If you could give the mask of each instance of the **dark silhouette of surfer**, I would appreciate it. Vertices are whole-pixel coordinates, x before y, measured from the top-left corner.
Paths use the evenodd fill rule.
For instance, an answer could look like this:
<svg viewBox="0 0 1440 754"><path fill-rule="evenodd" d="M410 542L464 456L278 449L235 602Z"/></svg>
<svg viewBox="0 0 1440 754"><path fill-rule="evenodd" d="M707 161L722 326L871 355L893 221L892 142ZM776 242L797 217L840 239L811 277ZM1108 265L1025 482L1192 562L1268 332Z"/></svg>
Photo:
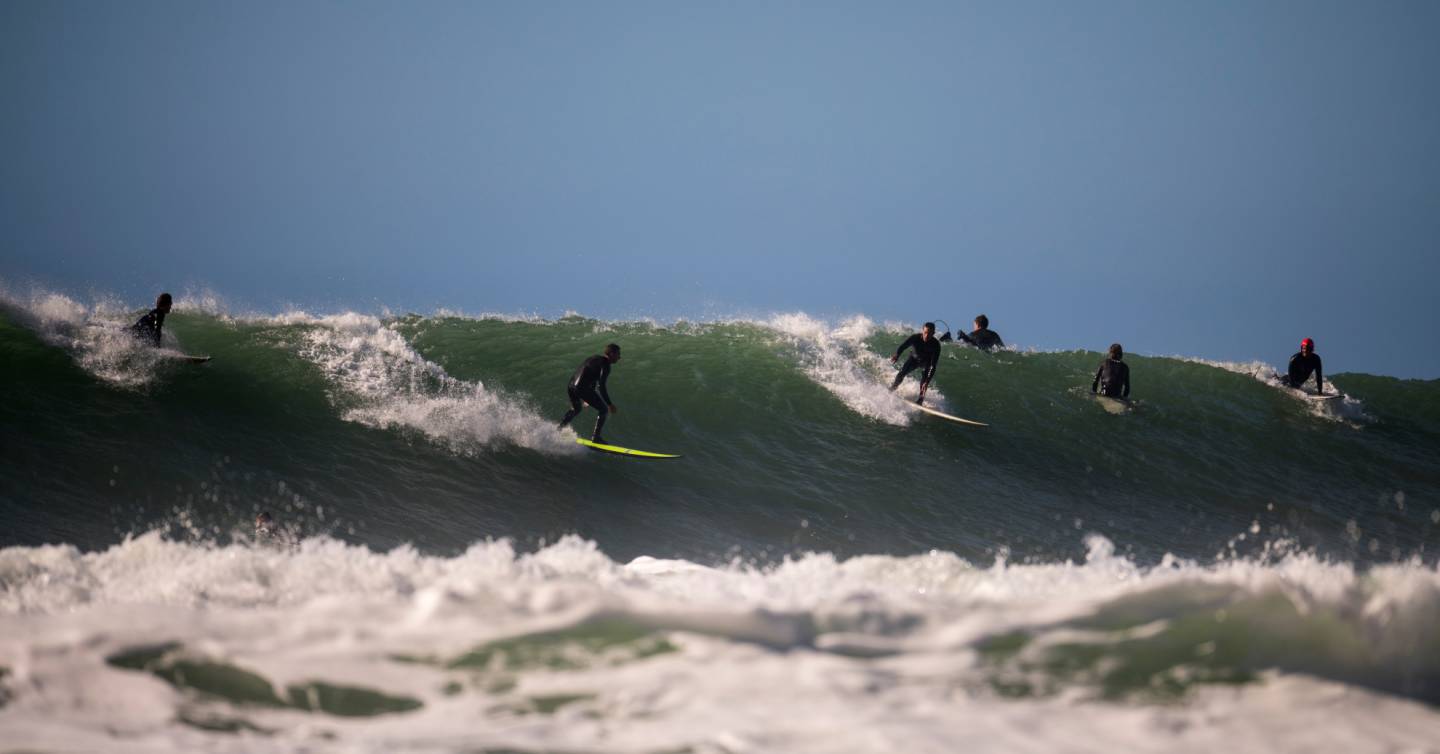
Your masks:
<svg viewBox="0 0 1440 754"><path fill-rule="evenodd" d="M618 344L612 343L606 346L602 355L595 355L586 359L575 372L567 387L571 408L560 421L559 427L563 428L581 413L586 403L597 410L598 415L591 438L592 443L607 444L601 433L608 415L613 412L618 414L618 409L611 400L607 390L607 381L613 364L618 363L621 357L621 349Z"/></svg>
<svg viewBox="0 0 1440 754"><path fill-rule="evenodd" d="M1121 344L1116 343L1109 346L1107 358L1099 367L1092 382L1092 393L1098 393L1111 398L1128 399L1130 391L1130 381L1128 365L1123 362L1123 349Z"/></svg>
<svg viewBox="0 0 1440 754"><path fill-rule="evenodd" d="M988 327L989 323L988 317L984 314L980 314L974 320L974 329L968 334L961 332L957 333L958 339L975 347L988 352L996 348L1003 348L1004 344L999 335ZM952 340L948 332L940 338L941 342L947 342Z"/></svg>
<svg viewBox="0 0 1440 754"><path fill-rule="evenodd" d="M918 368L922 368L920 388L916 403L923 405L925 393L937 370L941 348L941 341L934 336L935 326L933 322L926 322L919 333L912 335L899 346L890 360L892 364L897 363L901 354L907 349L913 348L913 352L898 372L890 388L891 392L896 390L908 374Z"/></svg>
<svg viewBox="0 0 1440 754"><path fill-rule="evenodd" d="M161 293L156 299L156 307L137 321L131 329L135 337L158 348L161 344L162 330L165 317L172 309L172 298L170 293Z"/></svg>
<svg viewBox="0 0 1440 754"><path fill-rule="evenodd" d="M1314 351L1314 341L1307 337L1302 340L1300 351L1291 357L1288 367L1288 374L1281 376L1281 382L1289 387L1300 390L1313 372L1316 382L1316 394L1324 394L1324 388L1321 359Z"/></svg>

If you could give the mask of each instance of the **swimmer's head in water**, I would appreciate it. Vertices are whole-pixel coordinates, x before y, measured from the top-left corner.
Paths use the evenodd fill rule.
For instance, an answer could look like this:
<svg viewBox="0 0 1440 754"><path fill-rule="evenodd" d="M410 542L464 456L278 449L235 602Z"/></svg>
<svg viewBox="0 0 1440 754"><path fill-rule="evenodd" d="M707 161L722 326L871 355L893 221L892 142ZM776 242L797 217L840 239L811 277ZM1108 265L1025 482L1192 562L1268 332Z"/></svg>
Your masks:
<svg viewBox="0 0 1440 754"><path fill-rule="evenodd" d="M255 520L256 531L260 533L270 533L274 527L274 520L271 514L267 511L258 514Z"/></svg>

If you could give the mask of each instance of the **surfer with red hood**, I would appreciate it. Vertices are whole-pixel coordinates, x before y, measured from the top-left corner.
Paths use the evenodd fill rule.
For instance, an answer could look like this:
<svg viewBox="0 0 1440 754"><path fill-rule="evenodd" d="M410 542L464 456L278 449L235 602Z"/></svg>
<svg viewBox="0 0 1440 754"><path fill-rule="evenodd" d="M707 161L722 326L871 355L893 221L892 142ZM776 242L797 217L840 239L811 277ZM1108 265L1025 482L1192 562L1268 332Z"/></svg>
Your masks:
<svg viewBox="0 0 1440 754"><path fill-rule="evenodd" d="M1307 337L1302 340L1300 350L1290 358L1288 369L1288 374L1282 376L1281 381L1290 388L1301 389L1312 373L1315 377L1317 394L1324 394L1324 388L1321 359L1314 351L1314 342L1311 338Z"/></svg>

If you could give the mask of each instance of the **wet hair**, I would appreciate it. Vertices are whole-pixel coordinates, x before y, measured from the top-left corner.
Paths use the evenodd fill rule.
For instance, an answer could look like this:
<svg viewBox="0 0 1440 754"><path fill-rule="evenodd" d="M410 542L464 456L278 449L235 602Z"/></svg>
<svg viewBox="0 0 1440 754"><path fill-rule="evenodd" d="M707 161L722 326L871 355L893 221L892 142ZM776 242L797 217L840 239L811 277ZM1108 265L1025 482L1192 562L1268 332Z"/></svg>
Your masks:
<svg viewBox="0 0 1440 754"><path fill-rule="evenodd" d="M172 298L171 294L167 292L163 292L156 298L156 308L164 308L172 306Z"/></svg>
<svg viewBox="0 0 1440 754"><path fill-rule="evenodd" d="M922 329L928 330L932 332L935 330L935 324L932 322L925 322L922 327Z"/></svg>
<svg viewBox="0 0 1440 754"><path fill-rule="evenodd" d="M609 356L616 356L620 355L621 347L615 343L610 343L604 347L604 355Z"/></svg>
<svg viewBox="0 0 1440 754"><path fill-rule="evenodd" d="M989 322L988 317L982 313L975 317L974 322L982 328L988 328Z"/></svg>
<svg viewBox="0 0 1440 754"><path fill-rule="evenodd" d="M1123 359L1123 349L1120 343L1114 343L1109 347L1108 352L1109 358L1117 360Z"/></svg>

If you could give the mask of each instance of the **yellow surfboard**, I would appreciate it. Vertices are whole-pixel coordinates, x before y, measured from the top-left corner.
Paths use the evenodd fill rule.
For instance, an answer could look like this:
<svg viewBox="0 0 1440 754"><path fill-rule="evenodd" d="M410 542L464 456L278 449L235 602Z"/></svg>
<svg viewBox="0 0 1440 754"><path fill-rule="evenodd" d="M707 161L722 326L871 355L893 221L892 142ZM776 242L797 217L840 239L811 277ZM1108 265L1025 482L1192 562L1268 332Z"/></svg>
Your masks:
<svg viewBox="0 0 1440 754"><path fill-rule="evenodd" d="M679 458L683 456L676 454L664 454L626 448L612 445L595 443L584 438L577 437L577 443L596 451L638 458L659 460Z"/></svg>

